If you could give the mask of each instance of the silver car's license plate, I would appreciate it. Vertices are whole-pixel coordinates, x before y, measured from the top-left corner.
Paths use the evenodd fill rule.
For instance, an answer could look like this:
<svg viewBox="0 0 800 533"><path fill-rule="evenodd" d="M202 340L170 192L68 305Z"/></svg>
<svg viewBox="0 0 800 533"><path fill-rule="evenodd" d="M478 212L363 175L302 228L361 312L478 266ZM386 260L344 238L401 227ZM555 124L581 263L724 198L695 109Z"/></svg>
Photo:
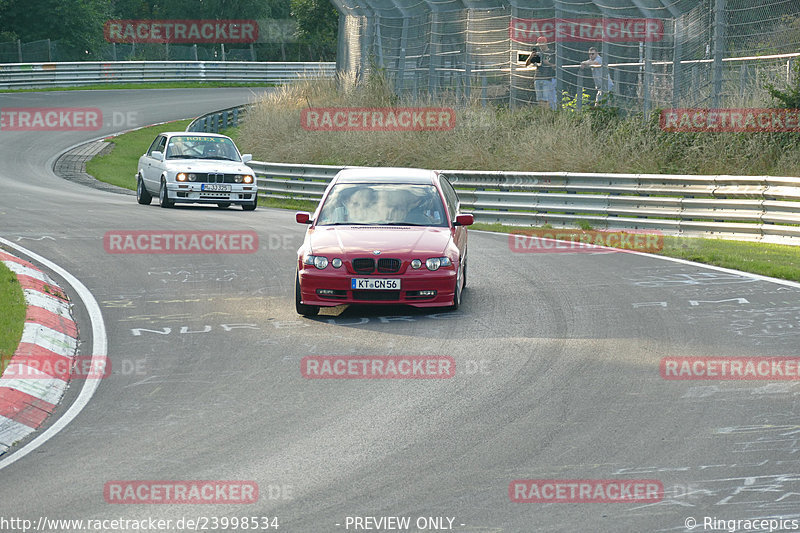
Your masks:
<svg viewBox="0 0 800 533"><path fill-rule="evenodd" d="M231 192L231 186L226 184L201 184L201 191L218 192Z"/></svg>
<svg viewBox="0 0 800 533"><path fill-rule="evenodd" d="M375 278L351 278L351 288L355 290L400 290L401 286L401 279Z"/></svg>

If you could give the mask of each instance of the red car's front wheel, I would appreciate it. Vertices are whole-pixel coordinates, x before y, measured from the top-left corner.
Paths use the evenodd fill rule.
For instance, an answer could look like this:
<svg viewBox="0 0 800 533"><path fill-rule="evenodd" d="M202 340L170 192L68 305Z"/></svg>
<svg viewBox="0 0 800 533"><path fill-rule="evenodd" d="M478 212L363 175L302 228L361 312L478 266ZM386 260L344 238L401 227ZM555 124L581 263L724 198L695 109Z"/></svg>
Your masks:
<svg viewBox="0 0 800 533"><path fill-rule="evenodd" d="M319 312L320 308L319 306L309 305L303 304L299 279L299 272L296 273L295 290L295 298L296 310L298 314L308 317L316 316Z"/></svg>

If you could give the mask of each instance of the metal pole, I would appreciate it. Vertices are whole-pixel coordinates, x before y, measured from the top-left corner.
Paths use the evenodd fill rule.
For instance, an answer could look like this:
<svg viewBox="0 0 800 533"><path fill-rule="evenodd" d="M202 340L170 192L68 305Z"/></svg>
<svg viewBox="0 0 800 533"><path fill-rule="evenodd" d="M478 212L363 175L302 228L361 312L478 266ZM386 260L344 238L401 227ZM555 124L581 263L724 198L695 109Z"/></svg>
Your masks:
<svg viewBox="0 0 800 533"><path fill-rule="evenodd" d="M406 54L408 34L408 16L404 16L401 32L400 47L398 60L397 77L395 84L395 91L398 96L401 96L405 83L405 70Z"/></svg>
<svg viewBox="0 0 800 533"><path fill-rule="evenodd" d="M683 25L678 17L674 21L674 36L673 59L673 79L672 102L673 108L678 107L680 98L682 83L682 65L681 65L683 33Z"/></svg>
<svg viewBox="0 0 800 533"><path fill-rule="evenodd" d="M723 65L722 61L724 53L725 39L725 0L715 0L714 23L714 44L713 67L713 92L712 99L714 108L720 107L720 97L722 92L723 78Z"/></svg>
<svg viewBox="0 0 800 533"><path fill-rule="evenodd" d="M21 63L23 62L22 52L21 41L20 39L17 40L18 50L18 62Z"/></svg>
<svg viewBox="0 0 800 533"><path fill-rule="evenodd" d="M563 44L558 37L557 31L554 32L555 38L555 77L556 81L555 90L556 109L561 109L561 94L564 83L563 76L563 65L564 49ZM555 9L554 13L557 25L563 18L562 4L560 0L556 0L554 5Z"/></svg>
<svg viewBox="0 0 800 533"><path fill-rule="evenodd" d="M471 74L470 56L469 49L471 38L470 34L471 30L471 9L467 9L467 19L465 36L464 41L464 75L463 79L464 85L463 84L465 102L469 100L470 96Z"/></svg>
<svg viewBox="0 0 800 533"><path fill-rule="evenodd" d="M439 43L439 29L438 12L434 11L431 14L431 24L429 48L429 70L428 81L429 93L432 97L436 96L437 83L436 66L440 48Z"/></svg>
<svg viewBox="0 0 800 533"><path fill-rule="evenodd" d="M378 64L379 68L385 68L383 52L383 43L381 33L380 15L376 15L375 30L375 45Z"/></svg>
<svg viewBox="0 0 800 533"><path fill-rule="evenodd" d="M651 106L651 84L653 76L652 57L652 42L648 40L645 44L644 77L643 82L643 108L644 120L647 121Z"/></svg>
<svg viewBox="0 0 800 533"><path fill-rule="evenodd" d="M47 40L48 58L48 62L51 62L52 60L51 40L49 37Z"/></svg>
<svg viewBox="0 0 800 533"><path fill-rule="evenodd" d="M610 75L608 68L608 64L610 63L610 46L606 41L606 32L603 30L601 38L601 45L600 52L602 55L601 78L600 88L603 92L604 97L608 102L610 95L609 83ZM607 28L607 23L605 14L603 14L602 20L603 24L603 28ZM581 87L581 95L583 90Z"/></svg>
<svg viewBox="0 0 800 533"><path fill-rule="evenodd" d="M747 64L743 61L740 68L740 80L739 97L744 98L746 88L747 80Z"/></svg>
<svg viewBox="0 0 800 533"><path fill-rule="evenodd" d="M511 110L516 109L517 94L516 79L517 55L514 49L515 44L513 40L510 40L509 61L509 106ZM512 4L511 9L511 13L512 21L518 17L518 8Z"/></svg>

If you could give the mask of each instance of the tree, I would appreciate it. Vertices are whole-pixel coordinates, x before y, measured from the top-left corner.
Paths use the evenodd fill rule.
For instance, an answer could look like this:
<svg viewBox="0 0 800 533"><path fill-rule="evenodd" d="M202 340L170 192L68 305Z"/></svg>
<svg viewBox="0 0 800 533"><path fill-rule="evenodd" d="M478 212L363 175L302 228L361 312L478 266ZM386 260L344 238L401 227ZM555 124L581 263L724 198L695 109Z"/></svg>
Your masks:
<svg viewBox="0 0 800 533"><path fill-rule="evenodd" d="M111 10L109 0L38 0L34 2L27 0L0 0L0 32L8 32L16 35L24 42L48 39L60 41L59 48L69 56L76 59L92 58L101 51L105 44L103 30L104 22L110 18Z"/></svg>
<svg viewBox="0 0 800 533"><path fill-rule="evenodd" d="M338 12L329 0L291 0L291 15L298 23L298 34L300 41L308 46L309 52L313 58L322 61L334 60L336 55L338 27Z"/></svg>

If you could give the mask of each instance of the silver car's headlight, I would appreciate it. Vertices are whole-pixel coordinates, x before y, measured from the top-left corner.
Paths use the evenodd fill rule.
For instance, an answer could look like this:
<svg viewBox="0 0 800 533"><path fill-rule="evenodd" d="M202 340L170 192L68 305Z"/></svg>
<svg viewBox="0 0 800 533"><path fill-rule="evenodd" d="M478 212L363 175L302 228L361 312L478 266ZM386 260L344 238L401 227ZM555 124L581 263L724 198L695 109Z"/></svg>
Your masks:
<svg viewBox="0 0 800 533"><path fill-rule="evenodd" d="M181 182L186 181L188 177L186 173L178 173L176 176L176 181L180 181Z"/></svg>

